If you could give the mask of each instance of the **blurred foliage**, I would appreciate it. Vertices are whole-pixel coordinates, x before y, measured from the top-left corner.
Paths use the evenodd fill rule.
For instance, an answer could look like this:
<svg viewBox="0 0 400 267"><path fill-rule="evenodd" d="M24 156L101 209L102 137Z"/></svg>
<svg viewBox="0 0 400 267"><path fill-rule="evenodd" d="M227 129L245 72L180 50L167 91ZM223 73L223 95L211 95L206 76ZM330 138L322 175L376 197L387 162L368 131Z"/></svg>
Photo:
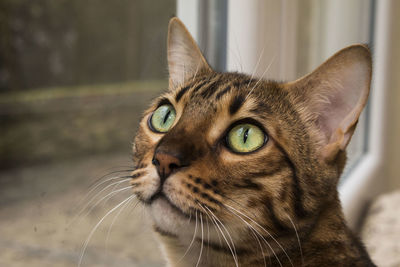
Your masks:
<svg viewBox="0 0 400 267"><path fill-rule="evenodd" d="M165 50L166 31L169 18L175 13L175 0L119 0L109 1L89 0L85 1L77 0L0 0L0 91L7 91L52 86L116 82L143 79L158 79L166 77Z"/></svg>

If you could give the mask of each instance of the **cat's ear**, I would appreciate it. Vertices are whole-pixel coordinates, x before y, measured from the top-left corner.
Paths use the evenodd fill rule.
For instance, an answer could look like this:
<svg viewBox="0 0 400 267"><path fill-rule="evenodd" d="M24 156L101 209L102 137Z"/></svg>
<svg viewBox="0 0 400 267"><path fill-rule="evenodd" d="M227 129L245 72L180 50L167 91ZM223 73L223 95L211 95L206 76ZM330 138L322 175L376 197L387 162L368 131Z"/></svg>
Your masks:
<svg viewBox="0 0 400 267"><path fill-rule="evenodd" d="M318 134L322 140L320 150L322 159L327 162L331 162L335 159L339 151L344 151L353 134L361 112L366 104L369 93L372 71L372 63L370 51L365 45L353 45L340 51L330 58L310 74L294 82L287 84L295 97L296 101L309 113L309 117L318 127Z"/></svg>
<svg viewBox="0 0 400 267"><path fill-rule="evenodd" d="M174 17L169 21L167 52L169 73L170 79L169 78L170 87L175 87L183 83L187 79L199 73L211 71L211 69L194 40L182 22L178 18Z"/></svg>

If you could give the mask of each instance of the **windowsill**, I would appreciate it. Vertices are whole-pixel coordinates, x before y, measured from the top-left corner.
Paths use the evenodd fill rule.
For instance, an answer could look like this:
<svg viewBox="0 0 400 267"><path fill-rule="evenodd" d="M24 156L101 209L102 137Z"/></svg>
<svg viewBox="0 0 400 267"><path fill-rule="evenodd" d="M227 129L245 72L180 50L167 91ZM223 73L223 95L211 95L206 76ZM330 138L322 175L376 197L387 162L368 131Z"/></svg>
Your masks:
<svg viewBox="0 0 400 267"><path fill-rule="evenodd" d="M384 184L379 181L381 180L376 178L381 173L382 163L378 155L374 153L366 153L360 160L349 174L349 176L339 185L339 194L342 204L344 213L349 226L354 230L359 226L361 216L365 210L369 202L378 194L383 191Z"/></svg>

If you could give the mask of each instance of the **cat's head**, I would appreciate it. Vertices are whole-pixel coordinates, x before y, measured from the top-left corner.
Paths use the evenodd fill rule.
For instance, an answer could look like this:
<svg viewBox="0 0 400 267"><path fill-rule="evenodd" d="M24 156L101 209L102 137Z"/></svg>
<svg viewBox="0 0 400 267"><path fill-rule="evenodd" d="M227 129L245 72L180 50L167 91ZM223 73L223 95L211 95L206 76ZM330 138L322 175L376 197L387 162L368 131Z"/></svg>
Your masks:
<svg viewBox="0 0 400 267"><path fill-rule="evenodd" d="M144 114L134 144L134 159L137 169L133 174L132 184L134 192L147 206L153 217L156 228L161 231L176 235L188 232L192 235L195 224L201 218L217 224L220 220L225 226L250 234L248 224L254 226L261 225L276 236L291 229L294 222L299 225L303 221L316 215L325 204L336 199L336 186L345 163L345 149L352 136L360 114L367 101L371 77L371 57L367 46L355 45L341 50L310 74L296 81L285 83L264 80L237 73L219 73L212 70L183 24L176 18L170 21L168 41L169 90L158 98Z"/></svg>

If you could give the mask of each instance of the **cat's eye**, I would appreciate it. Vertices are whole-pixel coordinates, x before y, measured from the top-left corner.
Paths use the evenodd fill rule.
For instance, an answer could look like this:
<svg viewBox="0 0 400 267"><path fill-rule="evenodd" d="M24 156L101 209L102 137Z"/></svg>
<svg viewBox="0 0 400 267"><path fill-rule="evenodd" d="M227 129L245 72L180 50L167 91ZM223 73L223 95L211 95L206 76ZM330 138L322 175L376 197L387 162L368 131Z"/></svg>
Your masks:
<svg viewBox="0 0 400 267"><path fill-rule="evenodd" d="M255 125L246 123L237 125L230 130L227 136L227 144L232 151L239 153L248 153L254 151L263 146L267 139L267 135L258 127Z"/></svg>
<svg viewBox="0 0 400 267"><path fill-rule="evenodd" d="M153 131L162 133L166 132L170 129L174 122L176 117L176 113L175 110L172 105L168 104L164 104L157 108L153 113L149 121L149 123L150 127Z"/></svg>

